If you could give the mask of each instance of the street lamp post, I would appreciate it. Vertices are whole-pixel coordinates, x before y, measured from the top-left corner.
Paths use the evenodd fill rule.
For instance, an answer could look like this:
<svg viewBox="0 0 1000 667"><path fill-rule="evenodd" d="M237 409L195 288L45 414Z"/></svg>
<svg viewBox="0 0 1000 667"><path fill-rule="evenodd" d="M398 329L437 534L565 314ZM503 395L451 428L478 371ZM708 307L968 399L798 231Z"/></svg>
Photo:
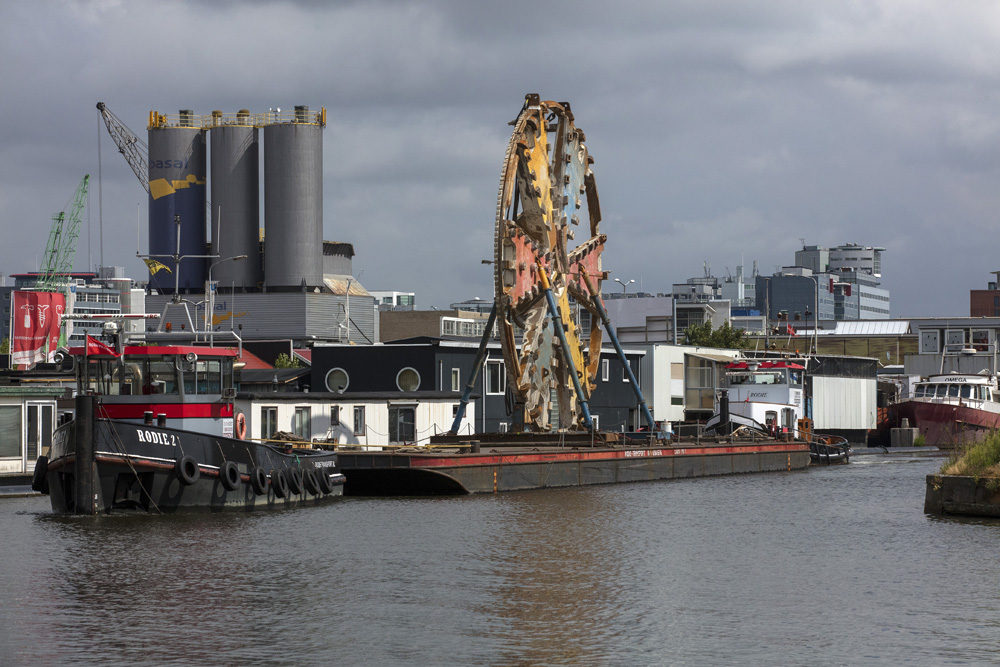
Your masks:
<svg viewBox="0 0 1000 667"><path fill-rule="evenodd" d="M819 286L818 279L814 276L807 276L815 283L814 302L814 312L813 310L814 319L813 336L812 351L814 354L818 353L818 327L819 311L818 306Z"/></svg>
<svg viewBox="0 0 1000 667"><path fill-rule="evenodd" d="M616 278L613 280L623 286L623 294L627 294L627 285L635 283L635 279L631 279L625 282L618 278Z"/></svg>
<svg viewBox="0 0 1000 667"><path fill-rule="evenodd" d="M215 291L215 285L212 279L212 271L217 265L227 261L239 261L247 258L248 254L238 255L239 256L228 257L217 261L211 264L207 273L206 292L207 305L204 320L204 325L206 333L211 332L210 322L214 315Z"/></svg>

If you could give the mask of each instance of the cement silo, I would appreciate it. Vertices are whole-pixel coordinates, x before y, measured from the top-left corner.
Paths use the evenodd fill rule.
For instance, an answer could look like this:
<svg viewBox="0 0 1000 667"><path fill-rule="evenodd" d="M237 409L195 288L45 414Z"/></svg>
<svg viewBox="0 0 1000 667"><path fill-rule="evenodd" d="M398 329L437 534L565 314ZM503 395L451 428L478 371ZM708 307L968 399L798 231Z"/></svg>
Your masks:
<svg viewBox="0 0 1000 667"><path fill-rule="evenodd" d="M253 118L246 109L233 116L225 116L220 112L213 112L210 130L211 162L211 222L212 254L219 256L209 261L215 264L211 277L222 291L243 288L255 288L263 281L259 237L260 218L259 211L259 151L258 130L253 123ZM226 259L246 255L247 259L236 261Z"/></svg>
<svg viewBox="0 0 1000 667"><path fill-rule="evenodd" d="M188 110L181 110L176 120L151 111L148 130L150 199L149 204L149 254L175 272L172 256L177 252L177 228L174 216L180 216L180 255L206 255L206 155L205 138L198 119ZM181 260L178 275L161 270L150 277L152 287L172 293L177 279L180 291L202 291L207 265L204 258L190 258Z"/></svg>
<svg viewBox="0 0 1000 667"><path fill-rule="evenodd" d="M323 225L322 132L325 125L325 111L310 114L307 106L295 107L295 114L288 120L274 114L264 128L265 250L265 283L268 288L313 288L323 286L322 263L322 245Z"/></svg>

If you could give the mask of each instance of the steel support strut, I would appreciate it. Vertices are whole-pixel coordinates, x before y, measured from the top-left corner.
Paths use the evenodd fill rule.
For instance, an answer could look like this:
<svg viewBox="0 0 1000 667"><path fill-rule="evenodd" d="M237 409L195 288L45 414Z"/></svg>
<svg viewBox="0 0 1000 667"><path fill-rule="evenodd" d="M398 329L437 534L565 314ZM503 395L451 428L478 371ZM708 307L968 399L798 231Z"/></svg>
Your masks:
<svg viewBox="0 0 1000 667"><path fill-rule="evenodd" d="M477 379L479 371L485 357L488 341L492 334L497 314L496 301L492 307L490 313L470 375L449 434L456 435L464 417L465 410ZM485 410L485 399L481 407Z"/></svg>
<svg viewBox="0 0 1000 667"><path fill-rule="evenodd" d="M585 427L589 431L593 431L593 425L588 402L581 385L567 342L562 324L546 271L540 261L536 261L542 286L546 299L553 326L559 340L563 362L567 365L580 406Z"/></svg>
<svg viewBox="0 0 1000 667"><path fill-rule="evenodd" d="M584 281L591 296L591 301L598 312L602 322L611 339L626 372L631 385L642 410L644 417L651 432L655 432L655 423L634 374L617 337L600 297L596 291L589 275L583 265L579 263L580 274Z"/></svg>

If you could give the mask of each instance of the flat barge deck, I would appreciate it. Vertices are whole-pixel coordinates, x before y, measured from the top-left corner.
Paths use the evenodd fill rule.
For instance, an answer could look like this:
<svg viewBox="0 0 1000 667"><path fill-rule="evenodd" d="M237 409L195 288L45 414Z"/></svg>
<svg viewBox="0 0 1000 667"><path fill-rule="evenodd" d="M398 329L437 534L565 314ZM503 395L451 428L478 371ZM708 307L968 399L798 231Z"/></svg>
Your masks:
<svg viewBox="0 0 1000 667"><path fill-rule="evenodd" d="M452 436L437 436L431 446L378 451L367 451L338 448L339 469L347 478L343 494L357 496L461 495L521 490L796 470L806 469L810 462L809 443L794 441L660 441L640 443L616 438L621 434L604 434L599 440L531 435L527 439L511 438L478 441Z"/></svg>

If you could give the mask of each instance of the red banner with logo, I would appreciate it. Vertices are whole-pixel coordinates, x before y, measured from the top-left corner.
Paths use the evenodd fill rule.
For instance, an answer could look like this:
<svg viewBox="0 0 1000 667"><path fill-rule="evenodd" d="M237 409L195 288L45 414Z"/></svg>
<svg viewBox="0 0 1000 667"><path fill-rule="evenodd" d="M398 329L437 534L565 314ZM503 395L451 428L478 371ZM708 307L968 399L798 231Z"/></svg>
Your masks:
<svg viewBox="0 0 1000 667"><path fill-rule="evenodd" d="M52 361L58 344L61 320L65 309L65 297L62 293L25 291L13 291L12 296L12 323L10 347L12 365L25 365L30 366L36 363Z"/></svg>

